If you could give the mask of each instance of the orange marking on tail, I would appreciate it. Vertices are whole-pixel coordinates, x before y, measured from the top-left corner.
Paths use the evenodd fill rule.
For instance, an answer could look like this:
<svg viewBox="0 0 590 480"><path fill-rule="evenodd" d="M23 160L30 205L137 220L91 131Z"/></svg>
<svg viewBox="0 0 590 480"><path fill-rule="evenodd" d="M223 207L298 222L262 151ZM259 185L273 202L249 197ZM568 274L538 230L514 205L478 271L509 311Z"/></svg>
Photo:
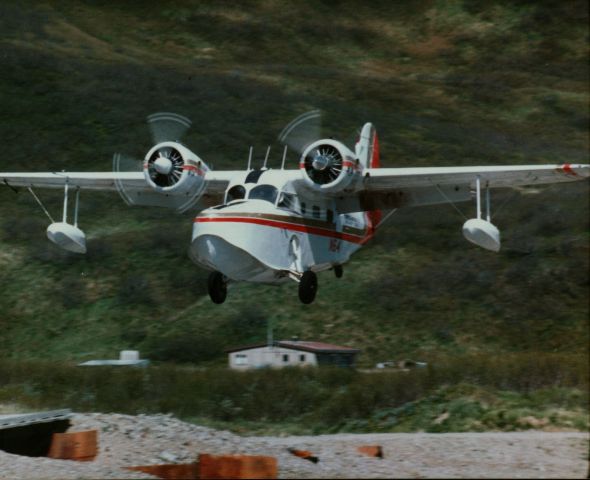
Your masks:
<svg viewBox="0 0 590 480"><path fill-rule="evenodd" d="M369 231L371 233L371 237L375 232L377 227L382 219L382 210L374 210L367 212L367 220ZM369 166L372 168L380 168L380 153L379 146L378 137L376 132L374 132L372 150L372 154Z"/></svg>

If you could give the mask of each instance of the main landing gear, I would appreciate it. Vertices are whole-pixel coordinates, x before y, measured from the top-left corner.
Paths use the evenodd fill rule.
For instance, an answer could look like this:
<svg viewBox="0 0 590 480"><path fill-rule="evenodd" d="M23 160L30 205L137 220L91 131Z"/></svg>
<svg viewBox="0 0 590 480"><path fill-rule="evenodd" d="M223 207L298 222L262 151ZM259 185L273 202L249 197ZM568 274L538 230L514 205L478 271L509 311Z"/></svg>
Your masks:
<svg viewBox="0 0 590 480"><path fill-rule="evenodd" d="M317 279L317 275L309 270L304 272L300 279L299 284L298 292L300 301L305 304L309 304L313 302L315 298L317 291L318 286Z"/></svg>
<svg viewBox="0 0 590 480"><path fill-rule="evenodd" d="M308 270L303 273L299 278L298 291L299 300L304 304L311 304L315 299L317 293L318 285L317 276L315 272ZM222 304L226 300L227 294L227 287L228 279L219 271L210 272L208 279L208 292L212 301L217 304ZM342 276L342 266L335 266L335 273L337 277Z"/></svg>
<svg viewBox="0 0 590 480"><path fill-rule="evenodd" d="M227 282L223 274L218 271L214 271L209 275L208 282L208 292L211 299L214 303L219 304L223 304L227 296Z"/></svg>

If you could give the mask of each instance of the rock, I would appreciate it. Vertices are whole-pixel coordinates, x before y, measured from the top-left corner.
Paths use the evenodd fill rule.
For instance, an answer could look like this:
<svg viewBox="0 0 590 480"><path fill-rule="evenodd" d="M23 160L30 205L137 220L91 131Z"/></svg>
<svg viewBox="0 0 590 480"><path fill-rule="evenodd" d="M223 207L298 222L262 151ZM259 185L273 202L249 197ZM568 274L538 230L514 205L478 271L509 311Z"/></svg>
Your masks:
<svg viewBox="0 0 590 480"><path fill-rule="evenodd" d="M164 451L160 453L159 458L169 463L173 463L177 462L178 458L177 456L167 451Z"/></svg>
<svg viewBox="0 0 590 480"><path fill-rule="evenodd" d="M434 424L438 425L442 423L447 420L450 416L449 412L444 412L436 418L433 422Z"/></svg>

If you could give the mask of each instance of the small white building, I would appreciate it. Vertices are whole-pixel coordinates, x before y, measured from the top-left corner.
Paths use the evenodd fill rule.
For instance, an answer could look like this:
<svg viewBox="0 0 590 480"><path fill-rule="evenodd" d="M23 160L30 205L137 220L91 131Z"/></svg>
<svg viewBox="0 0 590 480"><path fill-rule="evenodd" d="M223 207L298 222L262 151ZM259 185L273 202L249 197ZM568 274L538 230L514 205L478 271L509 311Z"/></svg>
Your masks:
<svg viewBox="0 0 590 480"><path fill-rule="evenodd" d="M124 350L120 351L120 355L118 360L92 360L88 361L78 364L78 366L128 366L145 367L150 364L149 360L139 358L139 351L131 350Z"/></svg>
<svg viewBox="0 0 590 480"><path fill-rule="evenodd" d="M349 367L354 366L355 357L359 353L358 349L319 342L313 342L293 340L289 341L275 341L270 345L266 343L239 347L227 350L230 369L243 370L268 367L279 368L290 366L310 366L327 365Z"/></svg>

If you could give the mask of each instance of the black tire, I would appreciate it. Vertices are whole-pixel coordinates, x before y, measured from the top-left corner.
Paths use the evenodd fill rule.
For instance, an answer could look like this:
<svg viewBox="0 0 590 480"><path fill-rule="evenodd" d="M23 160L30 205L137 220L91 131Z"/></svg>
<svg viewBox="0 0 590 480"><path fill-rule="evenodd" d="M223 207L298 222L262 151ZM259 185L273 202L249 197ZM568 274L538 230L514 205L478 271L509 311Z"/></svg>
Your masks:
<svg viewBox="0 0 590 480"><path fill-rule="evenodd" d="M336 278L341 278L343 275L343 267L340 265L336 265L333 267Z"/></svg>
<svg viewBox="0 0 590 480"><path fill-rule="evenodd" d="M226 283L221 272L215 271L210 274L208 280L208 292L211 299L214 303L219 304L223 304L227 296L227 288Z"/></svg>
<svg viewBox="0 0 590 480"><path fill-rule="evenodd" d="M310 304L314 301L317 291L318 285L317 280L317 276L314 272L310 271L305 271L300 280L298 292L300 301L304 304Z"/></svg>

